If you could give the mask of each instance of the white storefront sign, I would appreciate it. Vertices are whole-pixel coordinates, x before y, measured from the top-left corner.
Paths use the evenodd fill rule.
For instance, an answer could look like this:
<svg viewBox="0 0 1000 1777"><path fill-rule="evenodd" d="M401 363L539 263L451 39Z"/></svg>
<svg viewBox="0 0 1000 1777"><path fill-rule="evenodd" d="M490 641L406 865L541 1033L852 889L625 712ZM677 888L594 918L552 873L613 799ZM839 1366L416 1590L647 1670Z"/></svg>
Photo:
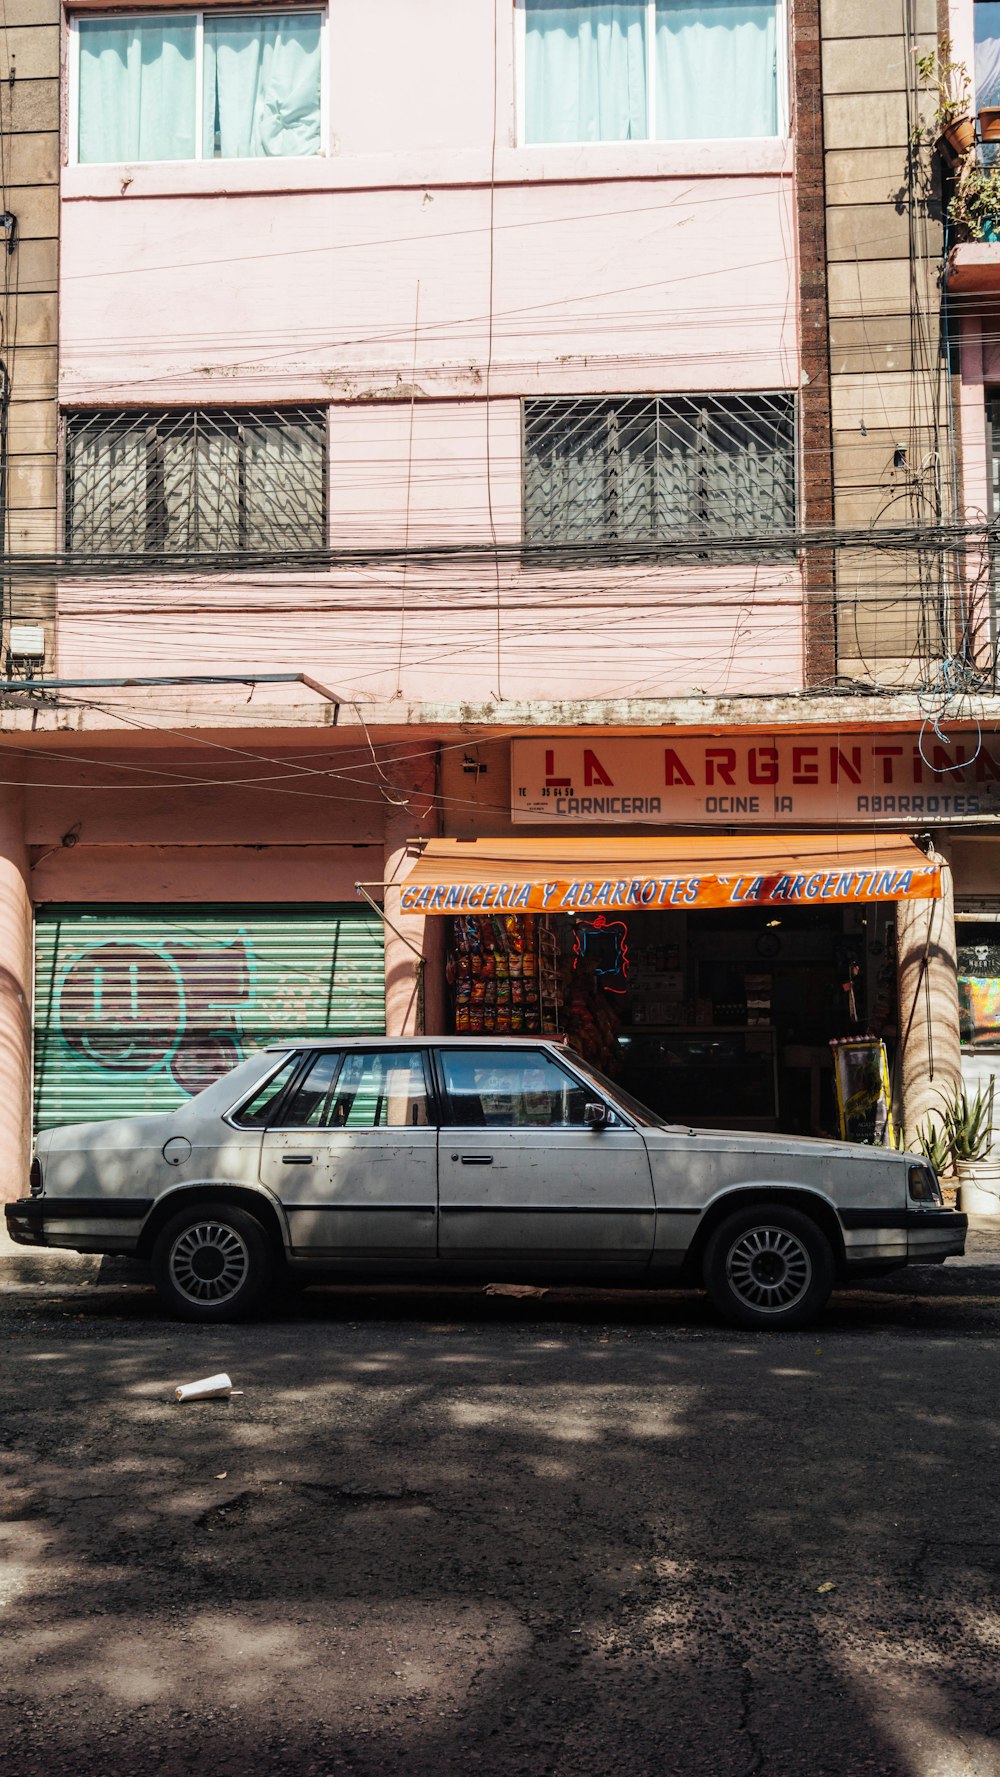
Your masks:
<svg viewBox="0 0 1000 1777"><path fill-rule="evenodd" d="M728 825L747 821L795 826L825 824L917 826L1000 814L1000 735L964 730L941 742L929 727L921 732L818 733L685 738L523 738L512 741L512 821L551 825Z"/></svg>

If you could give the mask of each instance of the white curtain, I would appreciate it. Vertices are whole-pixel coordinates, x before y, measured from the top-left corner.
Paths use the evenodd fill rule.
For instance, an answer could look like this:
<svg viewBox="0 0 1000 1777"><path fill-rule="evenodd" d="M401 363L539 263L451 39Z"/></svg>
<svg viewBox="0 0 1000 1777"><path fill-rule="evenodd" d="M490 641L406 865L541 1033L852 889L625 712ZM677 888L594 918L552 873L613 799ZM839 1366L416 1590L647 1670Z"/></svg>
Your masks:
<svg viewBox="0 0 1000 1777"><path fill-rule="evenodd" d="M995 0L976 0L973 10L975 22L975 82L977 106L1000 106L1000 4Z"/></svg>
<svg viewBox="0 0 1000 1777"><path fill-rule="evenodd" d="M764 428L758 432L750 426L718 419L710 426L711 448L706 465L704 495L709 533L748 537L757 532L780 533L794 530L793 486L787 447Z"/></svg>
<svg viewBox="0 0 1000 1777"><path fill-rule="evenodd" d="M561 414L557 411L528 430L525 469L525 537L531 542L541 544L581 544L605 540L608 528L607 461L607 414L604 402Z"/></svg>
<svg viewBox="0 0 1000 1777"><path fill-rule="evenodd" d="M241 458L239 437L233 432L217 427L199 415L194 424L182 423L172 429L169 420L162 425L159 444L162 509L157 516L163 531L157 545L168 552L237 552L241 546L240 527Z"/></svg>
<svg viewBox="0 0 1000 1777"><path fill-rule="evenodd" d="M323 432L311 423L253 421L245 425L245 496L246 548L261 550L283 548L297 551L322 548L326 540L324 471L325 448Z"/></svg>
<svg viewBox="0 0 1000 1777"><path fill-rule="evenodd" d="M177 16L164 19L83 19L79 20L78 158L81 163L184 160L195 156L196 73L196 21L190 17Z"/></svg>
<svg viewBox="0 0 1000 1777"><path fill-rule="evenodd" d="M600 0L590 4L555 4L550 0L525 0L525 138L528 143L642 140L648 136L646 85L646 6L641 3L614 4Z"/></svg>
<svg viewBox="0 0 1000 1777"><path fill-rule="evenodd" d="M204 83L203 156L233 158L315 155L320 151L321 23L319 14L276 14L206 16L204 23Z"/></svg>
<svg viewBox="0 0 1000 1777"><path fill-rule="evenodd" d="M656 469L657 485L657 536L666 538L691 535L705 528L700 516L699 497L699 458L696 429L691 421L662 414L660 420Z"/></svg>
<svg viewBox="0 0 1000 1777"><path fill-rule="evenodd" d="M91 436L69 434L70 492L67 529L69 547L77 552L142 554L146 538L146 471L147 441L145 427L119 433L112 429L96 432Z"/></svg>
<svg viewBox="0 0 1000 1777"><path fill-rule="evenodd" d="M777 25L775 0L658 0L656 18L656 134L659 139L677 140L769 137L778 134L777 80L776 73Z"/></svg>

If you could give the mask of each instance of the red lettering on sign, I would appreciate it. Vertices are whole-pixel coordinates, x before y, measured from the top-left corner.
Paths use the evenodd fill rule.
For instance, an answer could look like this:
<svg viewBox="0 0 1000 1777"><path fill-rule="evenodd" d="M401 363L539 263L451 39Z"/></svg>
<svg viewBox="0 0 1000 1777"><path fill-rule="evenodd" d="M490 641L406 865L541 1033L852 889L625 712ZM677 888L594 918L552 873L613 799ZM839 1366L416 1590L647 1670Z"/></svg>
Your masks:
<svg viewBox="0 0 1000 1777"><path fill-rule="evenodd" d="M555 777L554 749L546 749L545 756L545 787L550 788L569 788L572 784L572 779L567 777Z"/></svg>
<svg viewBox="0 0 1000 1777"><path fill-rule="evenodd" d="M774 784L778 782L779 770L779 755L776 747L769 746L751 748L749 752L748 769L749 782L755 784Z"/></svg>
<svg viewBox="0 0 1000 1777"><path fill-rule="evenodd" d="M609 776L599 760L595 752L590 749L584 749L584 775L585 787L591 787L595 785L613 786L613 779Z"/></svg>
<svg viewBox="0 0 1000 1777"><path fill-rule="evenodd" d="M932 750L933 767L936 772L945 773L952 777L965 781L965 773L964 768L967 758L966 748L960 746L956 748L953 759L943 746L934 746Z"/></svg>
<svg viewBox="0 0 1000 1777"><path fill-rule="evenodd" d="M873 757L882 760L882 783L888 784L893 782L893 758L902 756L903 750L902 746L886 746L873 746Z"/></svg>
<svg viewBox="0 0 1000 1777"><path fill-rule="evenodd" d="M735 749L724 747L706 748L705 756L706 774L706 785L713 785L718 781L733 787L736 758Z"/></svg>
<svg viewBox="0 0 1000 1777"><path fill-rule="evenodd" d="M850 782L857 784L861 782L861 747L854 747L849 758L841 748L836 746L830 748L830 763L831 783L835 784L840 781L842 772Z"/></svg>
<svg viewBox="0 0 1000 1777"><path fill-rule="evenodd" d="M693 786L693 778L676 752L673 748L667 747L664 752L665 780L667 787L675 787L679 785Z"/></svg>
<svg viewBox="0 0 1000 1777"><path fill-rule="evenodd" d="M818 784L818 747L799 745L792 748L793 784Z"/></svg>

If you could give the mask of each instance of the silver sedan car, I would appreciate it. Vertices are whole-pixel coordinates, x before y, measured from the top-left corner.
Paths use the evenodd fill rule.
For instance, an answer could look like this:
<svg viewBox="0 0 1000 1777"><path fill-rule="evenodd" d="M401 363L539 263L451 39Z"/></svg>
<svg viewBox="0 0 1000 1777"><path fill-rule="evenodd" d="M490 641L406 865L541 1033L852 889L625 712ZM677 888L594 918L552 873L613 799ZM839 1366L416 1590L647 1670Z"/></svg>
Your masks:
<svg viewBox="0 0 1000 1777"><path fill-rule="evenodd" d="M719 1312L741 1327L791 1328L809 1321L844 1278L963 1253L967 1218L943 1207L936 1174L921 1156L835 1142L669 1126L560 1043L522 1038L395 1039L288 1042L263 1051L174 1112L57 1128L39 1136L28 1197L6 1207L9 1232L19 1244L132 1255L150 1262L157 1289L170 1310L191 1321L225 1322L261 1309L282 1274L399 1278L704 1286Z"/></svg>

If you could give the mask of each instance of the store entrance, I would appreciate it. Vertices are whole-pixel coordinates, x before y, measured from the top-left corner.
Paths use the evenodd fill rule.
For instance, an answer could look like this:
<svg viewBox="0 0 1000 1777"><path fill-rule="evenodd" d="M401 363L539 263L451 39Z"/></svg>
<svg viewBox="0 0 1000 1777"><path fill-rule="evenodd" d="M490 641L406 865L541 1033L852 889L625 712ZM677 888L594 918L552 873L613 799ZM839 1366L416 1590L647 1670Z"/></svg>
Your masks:
<svg viewBox="0 0 1000 1777"><path fill-rule="evenodd" d="M846 905L684 910L454 920L449 965L455 1031L559 1035L669 1121L708 1126L836 1137L839 1133L830 1042L862 1033L885 1039L892 1063L896 1021L895 902Z"/></svg>
<svg viewBox="0 0 1000 1777"><path fill-rule="evenodd" d="M622 1082L669 1119L717 1126L835 1136L838 1131L830 1042L874 1027L884 1036L895 1017L894 907L873 904L859 911L842 907L704 911L689 914L639 915L633 923L626 991L621 997Z"/></svg>

